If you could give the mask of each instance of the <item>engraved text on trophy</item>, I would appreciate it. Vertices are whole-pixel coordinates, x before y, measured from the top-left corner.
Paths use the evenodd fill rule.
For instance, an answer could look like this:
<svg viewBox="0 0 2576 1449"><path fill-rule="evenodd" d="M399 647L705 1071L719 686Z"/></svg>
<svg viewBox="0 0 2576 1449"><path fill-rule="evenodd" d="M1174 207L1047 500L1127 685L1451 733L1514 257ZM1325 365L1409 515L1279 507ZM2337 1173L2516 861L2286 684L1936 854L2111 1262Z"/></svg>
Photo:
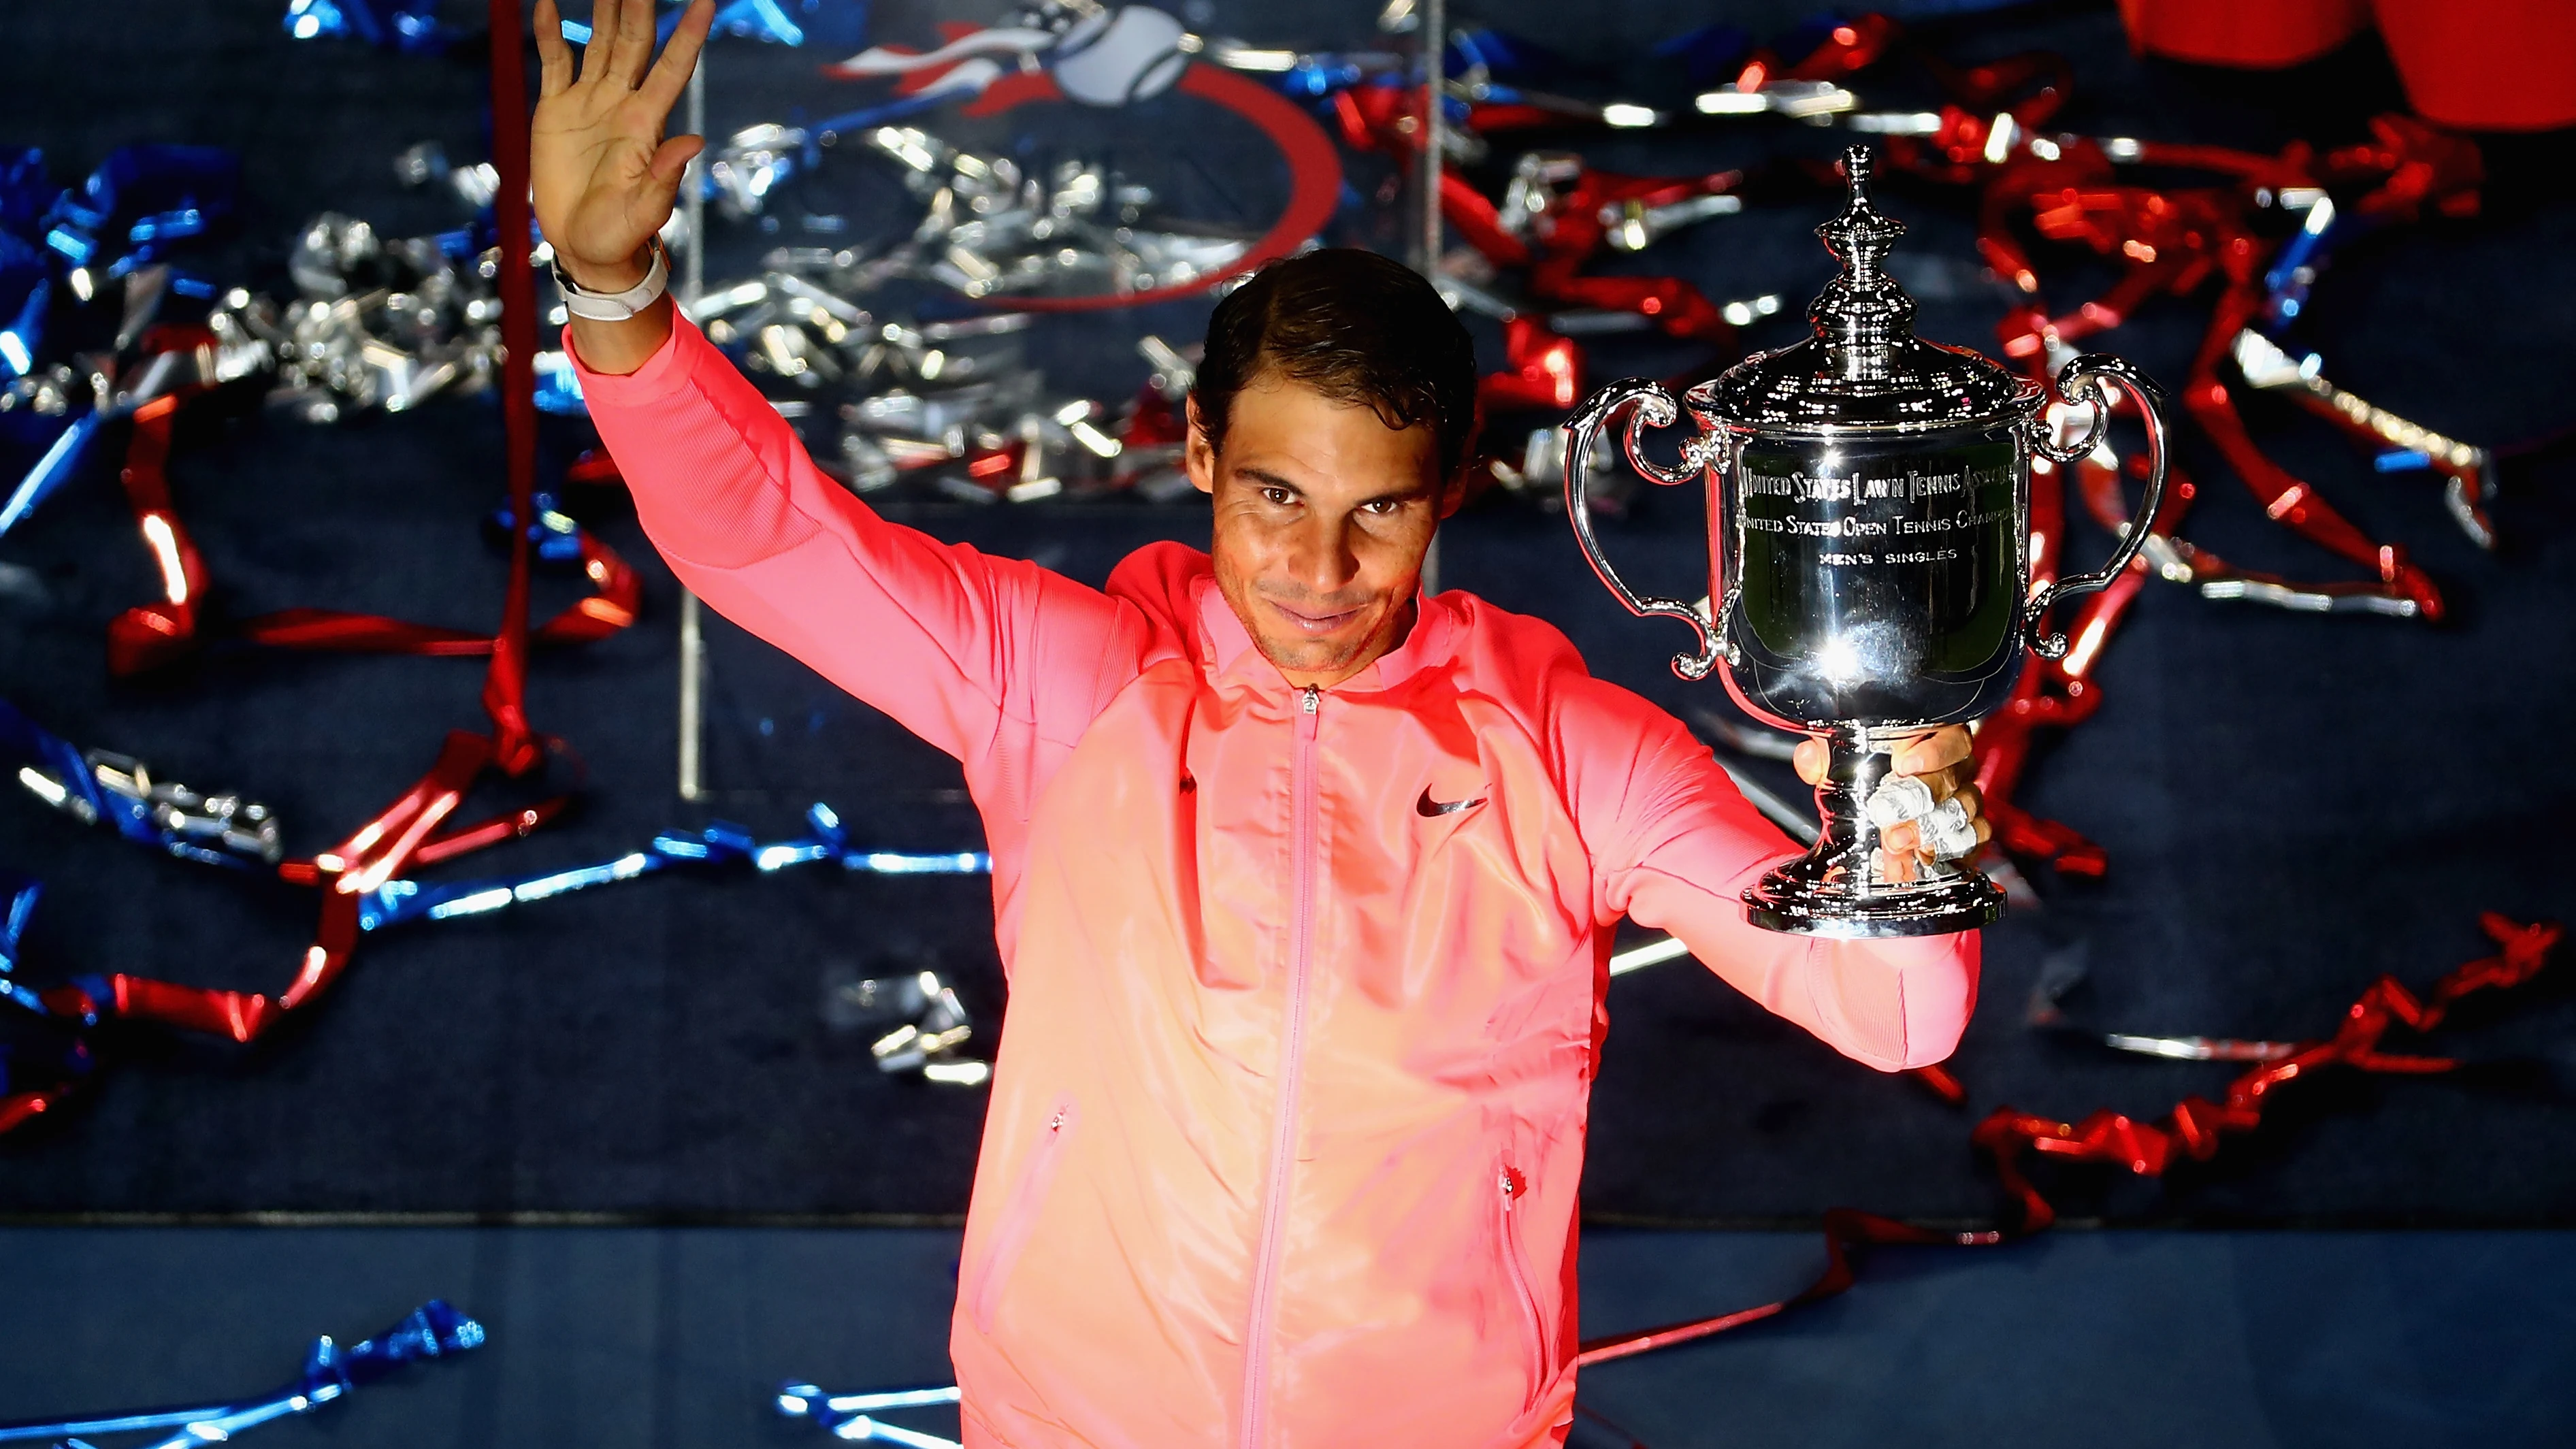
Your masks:
<svg viewBox="0 0 2576 1449"><path fill-rule="evenodd" d="M1984 432L1875 441L1843 440L1830 447L1748 443L1736 479L1740 643L1760 666L1773 701L1812 719L1914 721L1950 713L1953 695L2013 666L2021 551L2017 518L2017 446L2007 433Z"/></svg>

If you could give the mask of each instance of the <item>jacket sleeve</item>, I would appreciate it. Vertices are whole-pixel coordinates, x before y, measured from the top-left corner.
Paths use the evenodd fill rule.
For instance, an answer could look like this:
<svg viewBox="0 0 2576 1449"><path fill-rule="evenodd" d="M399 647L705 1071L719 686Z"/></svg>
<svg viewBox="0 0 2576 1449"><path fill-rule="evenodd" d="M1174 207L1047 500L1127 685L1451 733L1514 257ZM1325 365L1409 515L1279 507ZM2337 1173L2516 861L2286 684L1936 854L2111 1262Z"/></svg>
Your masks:
<svg viewBox="0 0 2576 1449"><path fill-rule="evenodd" d="M1936 1063L1953 1052L1974 1006L1980 957L1978 934L1862 941L1792 936L1757 928L1747 918L1739 893L1797 848L1746 801L1708 751L1671 717L1630 692L1587 678L1560 714L1574 809L1594 862L1598 910L1606 922L1623 915L1679 938L1703 964L1768 1010L1797 1024L1847 1056L1887 1072Z"/></svg>
<svg viewBox="0 0 2576 1449"><path fill-rule="evenodd" d="M611 376L581 368L580 379L592 418L633 494L643 528L683 583L723 615L784 650L942 750L971 763L991 752L1007 718L1043 739L1072 740L1133 668L1141 621L1107 596L1026 562L994 558L885 521L815 466L783 418L694 327L678 321L669 342L635 373Z"/></svg>

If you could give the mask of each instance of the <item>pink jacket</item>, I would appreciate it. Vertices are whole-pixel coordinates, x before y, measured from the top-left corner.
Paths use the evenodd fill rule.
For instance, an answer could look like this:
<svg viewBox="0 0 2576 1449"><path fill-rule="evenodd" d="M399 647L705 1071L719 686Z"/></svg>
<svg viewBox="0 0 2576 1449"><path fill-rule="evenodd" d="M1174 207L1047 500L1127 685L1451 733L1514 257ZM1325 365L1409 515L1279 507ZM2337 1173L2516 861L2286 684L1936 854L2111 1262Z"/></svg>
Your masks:
<svg viewBox="0 0 2576 1449"><path fill-rule="evenodd" d="M1576 1197L1613 925L1623 914L1677 935L1724 980L1848 1055L1887 1071L1949 1054L1972 1009L1976 936L1862 945L1771 935L1746 923L1736 893L1789 849L1678 722L1628 691L1594 679L1558 630L1454 591L1427 597L1403 646L1329 691L1292 689L1253 646L1195 550L1161 543L1126 558L1103 591L885 522L813 466L779 416L695 330L687 328L634 375L581 377L598 427L631 484L645 528L681 578L710 604L960 760L989 834L1000 948L1011 991L967 1226L951 1345L969 1444L1013 1449L1544 1445L1563 1439L1574 1391Z"/></svg>

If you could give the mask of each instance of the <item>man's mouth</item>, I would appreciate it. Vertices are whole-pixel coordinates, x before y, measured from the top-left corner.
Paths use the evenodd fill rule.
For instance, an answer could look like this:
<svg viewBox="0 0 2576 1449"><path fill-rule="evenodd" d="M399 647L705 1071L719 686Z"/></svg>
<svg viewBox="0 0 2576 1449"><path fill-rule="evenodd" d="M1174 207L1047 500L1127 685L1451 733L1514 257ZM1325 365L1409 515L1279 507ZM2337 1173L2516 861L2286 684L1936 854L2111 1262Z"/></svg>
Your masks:
<svg viewBox="0 0 2576 1449"><path fill-rule="evenodd" d="M1325 611L1290 606L1273 601L1267 601L1298 632L1315 636L1331 635L1360 617L1363 608L1358 607L1337 611Z"/></svg>

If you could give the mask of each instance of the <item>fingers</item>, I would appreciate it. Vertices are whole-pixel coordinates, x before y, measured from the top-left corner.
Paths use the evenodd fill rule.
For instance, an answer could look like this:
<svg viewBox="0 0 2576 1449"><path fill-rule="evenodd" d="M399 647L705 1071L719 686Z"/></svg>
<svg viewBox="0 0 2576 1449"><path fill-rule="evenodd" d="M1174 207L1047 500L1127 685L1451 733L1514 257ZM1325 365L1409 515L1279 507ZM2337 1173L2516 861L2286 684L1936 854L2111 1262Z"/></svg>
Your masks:
<svg viewBox="0 0 2576 1449"><path fill-rule="evenodd" d="M1922 865L1944 858L1926 839L1924 825L1920 820L1908 820L1881 827L1878 838L1882 878L1890 883L1901 884L1920 878ZM1973 784L1961 784L1944 792L1944 800L1956 800L1963 822L1972 833L1975 845L1981 848L1993 838L1992 824L1983 816L1981 794ZM1974 851L1961 852L1954 843L1945 848L1964 855Z"/></svg>
<svg viewBox="0 0 2576 1449"><path fill-rule="evenodd" d="M1973 784L1960 784L1949 797L1959 802L1969 822L1978 822L1982 821L1981 794Z"/></svg>
<svg viewBox="0 0 2576 1449"><path fill-rule="evenodd" d="M1972 751L1972 739L1964 726L1950 725L1915 737L1892 752L1892 768L1900 773L1926 776L1968 761Z"/></svg>
<svg viewBox="0 0 2576 1449"><path fill-rule="evenodd" d="M693 0L640 89L641 98L659 114L667 115L687 85L712 24L715 11L714 0Z"/></svg>
<svg viewBox="0 0 2576 1449"><path fill-rule="evenodd" d="M560 94L572 84L574 72L572 51L563 39L559 12L554 0L536 0L534 34L540 60L540 97L549 98Z"/></svg>
<svg viewBox="0 0 2576 1449"><path fill-rule="evenodd" d="M1800 779L1811 786L1823 784L1829 765L1829 748L1824 740L1811 736L1800 741L1794 749L1792 757L1793 767Z"/></svg>
<svg viewBox="0 0 2576 1449"><path fill-rule="evenodd" d="M611 48L619 30L618 0L592 0L591 35L582 55L581 72L584 79L594 80L605 74Z"/></svg>
<svg viewBox="0 0 2576 1449"><path fill-rule="evenodd" d="M633 90L642 78L654 44L656 27L653 0L596 0L600 11L615 10L619 29L609 53L608 63L610 80L621 89Z"/></svg>
<svg viewBox="0 0 2576 1449"><path fill-rule="evenodd" d="M656 150L650 163L650 174L666 193L677 187L689 162L704 148L703 137L687 135L665 140Z"/></svg>

